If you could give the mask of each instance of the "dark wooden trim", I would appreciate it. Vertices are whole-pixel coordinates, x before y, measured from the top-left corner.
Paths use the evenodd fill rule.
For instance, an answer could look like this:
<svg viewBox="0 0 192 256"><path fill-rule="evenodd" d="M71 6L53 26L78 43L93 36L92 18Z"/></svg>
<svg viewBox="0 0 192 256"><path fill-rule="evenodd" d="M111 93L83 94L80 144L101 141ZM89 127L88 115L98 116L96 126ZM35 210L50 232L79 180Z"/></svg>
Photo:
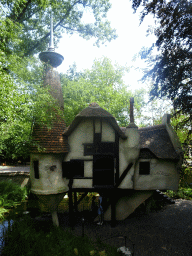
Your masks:
<svg viewBox="0 0 192 256"><path fill-rule="evenodd" d="M104 186L100 185L95 185L92 187L99 189L112 189L115 187L111 185L102 185Z"/></svg>
<svg viewBox="0 0 192 256"><path fill-rule="evenodd" d="M113 187L92 187L88 188L73 188L72 191L75 192L73 191L80 192L88 192L86 193L91 192L98 192L96 193L103 192L108 192L113 190L115 188Z"/></svg>
<svg viewBox="0 0 192 256"><path fill-rule="evenodd" d="M118 182L116 183L115 187L118 187L124 179L130 170L133 165L133 163L130 163L124 171L120 177Z"/></svg>
<svg viewBox="0 0 192 256"><path fill-rule="evenodd" d="M93 143L94 141L95 129L95 119L93 119Z"/></svg>
<svg viewBox="0 0 192 256"><path fill-rule="evenodd" d="M77 204L78 206L77 201L77 192L73 192L74 194L74 209L77 214L78 210Z"/></svg>
<svg viewBox="0 0 192 256"><path fill-rule="evenodd" d="M71 178L69 181L69 186L68 184L69 188L68 194L69 200L69 222L71 227L75 226L74 225L74 219L73 206L72 191L73 180Z"/></svg>
<svg viewBox="0 0 192 256"><path fill-rule="evenodd" d="M73 181L75 179L93 179L93 177L73 177Z"/></svg>
<svg viewBox="0 0 192 256"><path fill-rule="evenodd" d="M77 207L78 205L85 197L88 193L88 191L86 191L85 194L84 193L78 201L77 199Z"/></svg>
<svg viewBox="0 0 192 256"><path fill-rule="evenodd" d="M87 159L79 158L81 159L75 158L74 160L89 161L93 161L93 157L92 159ZM72 158L71 160L73 160ZM69 162L70 162L70 161L69 160Z"/></svg>
<svg viewBox="0 0 192 256"><path fill-rule="evenodd" d="M116 166L115 165L116 169L115 179L115 183L116 185L119 181L119 137L117 132L115 132L115 152Z"/></svg>
<svg viewBox="0 0 192 256"><path fill-rule="evenodd" d="M117 197L116 193L117 193L115 188L112 192L110 198L111 196L110 200L111 198L111 227L115 227L116 225L116 195Z"/></svg>

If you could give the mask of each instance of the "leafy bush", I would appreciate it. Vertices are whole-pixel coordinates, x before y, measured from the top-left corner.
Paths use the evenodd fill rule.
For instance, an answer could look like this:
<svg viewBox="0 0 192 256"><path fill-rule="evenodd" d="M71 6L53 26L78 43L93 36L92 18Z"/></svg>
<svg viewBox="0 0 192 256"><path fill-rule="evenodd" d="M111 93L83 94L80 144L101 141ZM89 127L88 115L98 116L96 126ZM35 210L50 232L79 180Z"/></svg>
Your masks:
<svg viewBox="0 0 192 256"><path fill-rule="evenodd" d="M0 207L0 221L4 219L4 214L8 212L8 210L2 207Z"/></svg>
<svg viewBox="0 0 192 256"><path fill-rule="evenodd" d="M4 247L2 251L2 256L9 255L19 256L23 255L28 256L36 255L43 256L58 256L62 255L68 256L75 255L84 256L93 255L97 256L101 255L101 251L103 251L103 255L109 255L113 256L118 255L116 248L106 247L105 254L103 248L100 248L87 238L74 236L70 231L65 231L60 228L55 228L53 227L46 231L39 227L40 224L29 218L25 218L27 219L13 223L11 229L7 231L4 235L5 239L5 243Z"/></svg>
<svg viewBox="0 0 192 256"><path fill-rule="evenodd" d="M12 182L13 181L1 181L0 184L0 207L4 206L2 207L8 208L14 206L15 204L20 202L25 199L27 195L27 191L26 188L21 188L21 186L17 184Z"/></svg>
<svg viewBox="0 0 192 256"><path fill-rule="evenodd" d="M192 200L192 188L188 186L189 187L179 187L179 190L177 191L168 190L166 193L168 197L169 196L171 198L177 199L181 198L182 199Z"/></svg>

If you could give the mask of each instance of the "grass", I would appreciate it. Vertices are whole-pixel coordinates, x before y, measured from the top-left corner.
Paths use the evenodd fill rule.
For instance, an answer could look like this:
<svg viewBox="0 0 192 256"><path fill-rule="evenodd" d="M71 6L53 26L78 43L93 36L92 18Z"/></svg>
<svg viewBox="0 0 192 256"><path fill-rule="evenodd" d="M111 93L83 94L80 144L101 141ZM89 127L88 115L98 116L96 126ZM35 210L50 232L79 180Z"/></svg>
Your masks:
<svg viewBox="0 0 192 256"><path fill-rule="evenodd" d="M21 256L30 256L34 255L43 256L58 256L62 255L69 256L73 255L86 256L91 255L100 256L104 256L108 255L113 256L120 255L115 248L104 245L99 242L94 243L86 237L78 237L72 234L70 230L64 230L60 228L51 227L48 232L41 229L38 224L28 217L20 221L14 222L9 230L4 234L5 244L2 252L2 256L8 255Z"/></svg>

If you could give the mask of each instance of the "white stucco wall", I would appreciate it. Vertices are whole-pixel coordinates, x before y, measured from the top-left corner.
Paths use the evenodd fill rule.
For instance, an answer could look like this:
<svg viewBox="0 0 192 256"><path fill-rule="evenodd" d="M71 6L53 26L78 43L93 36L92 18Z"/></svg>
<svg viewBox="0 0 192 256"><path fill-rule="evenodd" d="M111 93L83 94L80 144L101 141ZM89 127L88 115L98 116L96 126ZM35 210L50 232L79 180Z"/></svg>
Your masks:
<svg viewBox="0 0 192 256"><path fill-rule="evenodd" d="M91 120L85 120L83 121L82 121L68 137L69 150L68 154L64 157L64 161L69 161L72 159L93 159L93 157L91 156L84 156L84 143L93 143L93 121Z"/></svg>
<svg viewBox="0 0 192 256"><path fill-rule="evenodd" d="M179 175L176 169L176 165L177 164L172 161L167 160L151 159L145 160L147 159L140 159L136 165L136 169L134 179L134 189L139 190L154 190L158 189L163 190L176 190L178 189L179 179ZM149 161L150 163L150 174L148 175L140 175L139 172L139 161L143 162L144 161Z"/></svg>
<svg viewBox="0 0 192 256"><path fill-rule="evenodd" d="M54 194L66 192L68 189L68 180L64 178L62 178L62 157L61 155L51 154L31 154L30 159L31 157L30 169L31 189L32 193L37 194ZM34 161L39 161L39 179L36 179L34 175L33 162ZM51 166L56 166L52 172L50 169Z"/></svg>
<svg viewBox="0 0 192 256"><path fill-rule="evenodd" d="M137 127L133 128L126 128L126 136L129 137L125 140L120 139L119 144L119 167L120 177L121 175L130 163L133 163L133 165L126 177L122 182L119 187L119 188L126 189L133 189L133 178L135 166L135 164L139 156L140 147L139 144L140 137L139 135L138 128Z"/></svg>
<svg viewBox="0 0 192 256"><path fill-rule="evenodd" d="M102 142L115 142L115 132L113 128L108 122L102 121Z"/></svg>

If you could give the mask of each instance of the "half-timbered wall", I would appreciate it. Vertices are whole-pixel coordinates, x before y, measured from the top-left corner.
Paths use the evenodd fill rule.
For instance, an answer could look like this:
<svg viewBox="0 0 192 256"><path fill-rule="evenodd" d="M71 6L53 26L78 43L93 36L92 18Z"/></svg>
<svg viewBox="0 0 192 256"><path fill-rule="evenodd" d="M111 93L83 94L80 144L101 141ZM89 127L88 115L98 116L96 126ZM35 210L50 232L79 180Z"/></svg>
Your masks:
<svg viewBox="0 0 192 256"><path fill-rule="evenodd" d="M73 188L92 188L95 184L94 183L94 179L97 180L97 176L99 172L99 167L97 167L102 159L101 159L104 155L106 161L113 161L113 167L111 181L115 179L115 169L116 153L115 146L116 134L114 130L110 124L104 120L99 118L95 119L85 119L80 122L73 132L68 136L69 152L65 157L63 163L63 172L65 177L65 174L67 178L73 178ZM83 176L73 175L73 161L77 160L83 161L84 168L84 172ZM107 164L103 164L102 171L106 173L109 172ZM103 181L100 185L104 185L105 181ZM111 163L109 163L109 168L111 168ZM104 180L104 175L102 179ZM97 172L94 170L97 169ZM106 181L107 184L107 178Z"/></svg>

